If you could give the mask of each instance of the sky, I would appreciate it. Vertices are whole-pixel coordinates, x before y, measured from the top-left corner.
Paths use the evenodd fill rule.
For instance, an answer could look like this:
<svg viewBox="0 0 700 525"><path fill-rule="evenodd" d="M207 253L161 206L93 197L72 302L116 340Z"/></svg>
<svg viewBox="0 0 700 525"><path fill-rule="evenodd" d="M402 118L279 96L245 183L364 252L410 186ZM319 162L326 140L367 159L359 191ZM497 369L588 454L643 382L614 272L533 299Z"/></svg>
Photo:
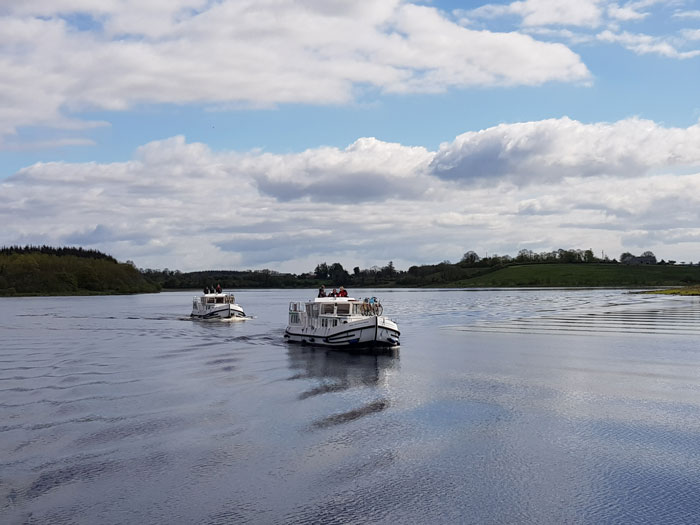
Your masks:
<svg viewBox="0 0 700 525"><path fill-rule="evenodd" d="M658 259L700 262L700 0L530 0L490 2L445 0L101 0L1 0L0 5L0 245L79 246L99 250L143 268L189 271L262 269L298 273L311 271L321 262L339 262L347 269L393 264L398 269L460 259L464 253L515 256L522 250L592 249L598 257L652 251Z"/></svg>

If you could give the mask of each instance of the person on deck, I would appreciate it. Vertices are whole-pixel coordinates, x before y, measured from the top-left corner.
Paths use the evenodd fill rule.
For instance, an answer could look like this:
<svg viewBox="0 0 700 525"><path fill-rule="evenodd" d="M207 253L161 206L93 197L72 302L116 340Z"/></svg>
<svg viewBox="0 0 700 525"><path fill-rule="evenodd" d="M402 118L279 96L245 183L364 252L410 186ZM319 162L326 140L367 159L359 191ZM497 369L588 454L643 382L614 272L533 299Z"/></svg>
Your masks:
<svg viewBox="0 0 700 525"><path fill-rule="evenodd" d="M338 295L338 293L336 289L334 287L332 291L329 295L329 297L337 297Z"/></svg>
<svg viewBox="0 0 700 525"><path fill-rule="evenodd" d="M323 285L321 285L319 289L318 296L319 297L326 297L325 286Z"/></svg>
<svg viewBox="0 0 700 525"><path fill-rule="evenodd" d="M347 297L348 295L347 291L345 290L343 286L341 286L339 291L338 294L339 297Z"/></svg>
<svg viewBox="0 0 700 525"><path fill-rule="evenodd" d="M217 282L216 291L217 293L221 293L222 291L221 285L218 283Z"/></svg>

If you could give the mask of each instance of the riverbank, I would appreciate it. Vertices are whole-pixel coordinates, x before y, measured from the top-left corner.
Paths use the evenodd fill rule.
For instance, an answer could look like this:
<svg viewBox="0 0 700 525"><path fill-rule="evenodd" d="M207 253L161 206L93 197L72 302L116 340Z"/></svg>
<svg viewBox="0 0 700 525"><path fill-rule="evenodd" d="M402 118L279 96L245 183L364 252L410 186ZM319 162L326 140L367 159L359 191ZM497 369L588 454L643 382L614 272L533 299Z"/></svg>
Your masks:
<svg viewBox="0 0 700 525"><path fill-rule="evenodd" d="M642 292L646 294L665 295L670 295L693 296L700 296L700 286L688 286L690 287L679 288L675 288L659 290L653 290Z"/></svg>

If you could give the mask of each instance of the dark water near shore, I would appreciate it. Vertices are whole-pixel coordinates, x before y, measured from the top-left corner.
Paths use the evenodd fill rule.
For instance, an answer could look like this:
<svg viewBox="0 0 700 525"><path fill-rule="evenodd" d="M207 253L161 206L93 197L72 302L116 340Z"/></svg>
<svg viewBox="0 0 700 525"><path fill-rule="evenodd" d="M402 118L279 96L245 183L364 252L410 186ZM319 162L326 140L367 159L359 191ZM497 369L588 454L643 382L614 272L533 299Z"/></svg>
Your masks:
<svg viewBox="0 0 700 525"><path fill-rule="evenodd" d="M344 523L700 523L700 300L693 298L632 295L618 290L353 291L355 295L377 295L401 329L402 347L393 355L356 355L283 343L287 302L312 296L312 291L239 291L236 298L255 319L238 323L188 321L191 293L106 297L0 299L0 523Z"/></svg>

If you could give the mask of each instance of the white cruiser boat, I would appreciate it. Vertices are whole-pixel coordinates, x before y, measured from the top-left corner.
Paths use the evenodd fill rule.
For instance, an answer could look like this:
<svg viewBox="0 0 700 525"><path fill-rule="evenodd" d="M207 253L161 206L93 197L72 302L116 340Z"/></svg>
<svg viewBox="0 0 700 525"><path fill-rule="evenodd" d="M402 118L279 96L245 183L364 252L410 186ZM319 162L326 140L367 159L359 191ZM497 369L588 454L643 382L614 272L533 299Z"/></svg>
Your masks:
<svg viewBox="0 0 700 525"><path fill-rule="evenodd" d="M383 311L381 304L375 298L360 300L347 297L321 297L308 302L291 302L289 306L289 322L284 335L285 339L289 341L338 347L361 346L384 346L389 347L398 346L400 333L396 323L382 315Z"/></svg>
<svg viewBox="0 0 700 525"><path fill-rule="evenodd" d="M233 293L224 292L226 293L205 293L200 296L193 298L192 310L191 317L203 319L220 319L241 318L245 317L245 313L243 309L240 305L235 303L235 298Z"/></svg>

